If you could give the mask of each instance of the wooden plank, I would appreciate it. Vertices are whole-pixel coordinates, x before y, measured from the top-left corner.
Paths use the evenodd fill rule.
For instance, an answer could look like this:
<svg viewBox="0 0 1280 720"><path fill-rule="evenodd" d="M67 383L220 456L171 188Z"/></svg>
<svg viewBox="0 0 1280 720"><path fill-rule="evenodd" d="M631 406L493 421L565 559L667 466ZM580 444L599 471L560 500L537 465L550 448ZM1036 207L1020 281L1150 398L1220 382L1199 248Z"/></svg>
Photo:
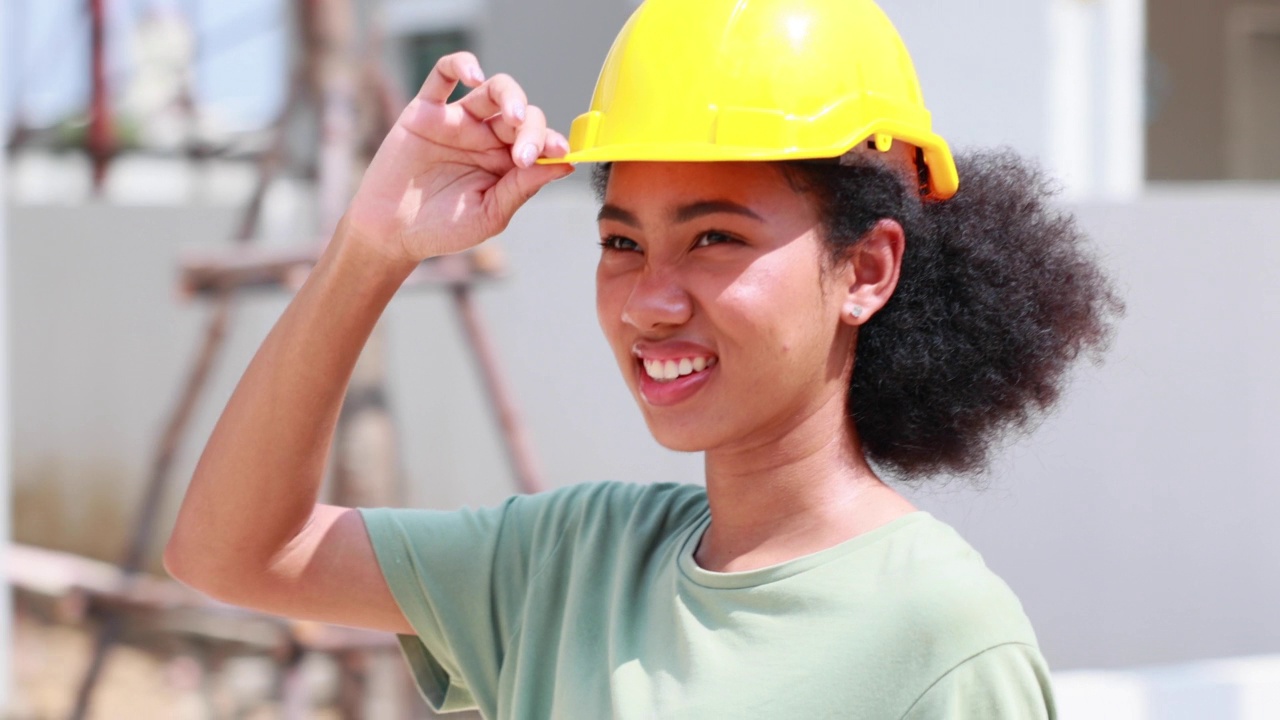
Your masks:
<svg viewBox="0 0 1280 720"><path fill-rule="evenodd" d="M310 651L339 652L357 649L388 649L397 647L397 640L390 634L313 622L300 622L248 610L216 601L171 580L144 574L129 577L119 568L111 564L63 552L19 544L8 544L3 557L10 583L16 589L57 601L70 600L75 603L142 615L142 623L159 632L199 637L203 640L253 647L266 651L274 651L291 646Z"/></svg>
<svg viewBox="0 0 1280 720"><path fill-rule="evenodd" d="M283 250L245 246L215 254L190 255L180 261L179 290L185 296L216 295L233 290L269 290L294 292L300 287L318 260L322 246L317 244L309 248ZM432 286L453 286L501 278L506 272L506 261L496 246L483 246L468 253L432 258L422 263L405 282L405 287Z"/></svg>

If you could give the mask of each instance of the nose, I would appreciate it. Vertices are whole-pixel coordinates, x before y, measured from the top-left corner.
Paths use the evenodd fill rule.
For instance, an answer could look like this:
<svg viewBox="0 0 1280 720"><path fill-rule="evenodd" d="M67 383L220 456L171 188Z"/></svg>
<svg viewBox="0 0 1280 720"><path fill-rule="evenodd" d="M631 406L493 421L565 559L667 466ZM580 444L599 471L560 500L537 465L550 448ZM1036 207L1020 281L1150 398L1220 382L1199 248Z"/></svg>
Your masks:
<svg viewBox="0 0 1280 720"><path fill-rule="evenodd" d="M689 321L693 311L693 300L675 273L670 271L647 269L639 274L627 300L622 309L622 321L643 332L650 332L672 327L677 327Z"/></svg>

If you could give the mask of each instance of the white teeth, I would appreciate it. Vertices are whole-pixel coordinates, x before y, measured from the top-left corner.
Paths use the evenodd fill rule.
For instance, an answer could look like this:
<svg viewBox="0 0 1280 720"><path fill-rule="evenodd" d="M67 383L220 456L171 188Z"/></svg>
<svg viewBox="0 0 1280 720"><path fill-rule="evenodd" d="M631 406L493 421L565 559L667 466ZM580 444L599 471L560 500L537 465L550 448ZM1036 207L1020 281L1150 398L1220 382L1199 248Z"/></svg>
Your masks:
<svg viewBox="0 0 1280 720"><path fill-rule="evenodd" d="M715 364L713 360L703 357L683 358L679 360L644 360L643 363L646 374L652 379L660 381L670 381L696 372L700 372Z"/></svg>
<svg viewBox="0 0 1280 720"><path fill-rule="evenodd" d="M679 375L678 367L675 361L669 360L665 362L663 369L663 379L670 380L676 379Z"/></svg>
<svg viewBox="0 0 1280 720"><path fill-rule="evenodd" d="M660 361L645 360L645 365L646 373L653 379L659 380L663 379L663 363Z"/></svg>

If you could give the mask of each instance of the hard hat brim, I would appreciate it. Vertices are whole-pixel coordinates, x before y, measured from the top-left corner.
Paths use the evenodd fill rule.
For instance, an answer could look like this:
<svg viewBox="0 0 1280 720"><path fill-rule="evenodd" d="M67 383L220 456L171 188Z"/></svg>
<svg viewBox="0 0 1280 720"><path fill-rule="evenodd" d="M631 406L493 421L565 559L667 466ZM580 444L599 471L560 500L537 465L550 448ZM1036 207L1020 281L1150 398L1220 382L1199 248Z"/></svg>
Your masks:
<svg viewBox="0 0 1280 720"><path fill-rule="evenodd" d="M538 164L625 162L760 162L836 158L868 138L861 138L845 147L818 150L794 148L789 149L744 147L713 144L661 144L653 143L624 145L614 144L573 151L560 158L539 158ZM930 197L941 201L952 197L958 189L959 179L952 155L945 142L939 137L935 136L923 142L911 142L923 150L930 177Z"/></svg>

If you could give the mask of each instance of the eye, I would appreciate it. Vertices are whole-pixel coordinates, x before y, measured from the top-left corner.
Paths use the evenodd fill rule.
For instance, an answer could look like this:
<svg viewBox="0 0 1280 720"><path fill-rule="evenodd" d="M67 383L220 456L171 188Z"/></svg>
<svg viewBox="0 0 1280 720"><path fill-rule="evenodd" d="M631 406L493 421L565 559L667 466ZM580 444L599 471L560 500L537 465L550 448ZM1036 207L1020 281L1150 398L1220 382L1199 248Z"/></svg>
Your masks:
<svg viewBox="0 0 1280 720"><path fill-rule="evenodd" d="M639 245L634 241L626 237L615 235L608 235L601 239L600 244L601 248L605 251L636 252L640 251Z"/></svg>
<svg viewBox="0 0 1280 720"><path fill-rule="evenodd" d="M740 243L739 239L731 235L721 231L712 230L699 234L696 239L693 247L698 248L729 243Z"/></svg>

